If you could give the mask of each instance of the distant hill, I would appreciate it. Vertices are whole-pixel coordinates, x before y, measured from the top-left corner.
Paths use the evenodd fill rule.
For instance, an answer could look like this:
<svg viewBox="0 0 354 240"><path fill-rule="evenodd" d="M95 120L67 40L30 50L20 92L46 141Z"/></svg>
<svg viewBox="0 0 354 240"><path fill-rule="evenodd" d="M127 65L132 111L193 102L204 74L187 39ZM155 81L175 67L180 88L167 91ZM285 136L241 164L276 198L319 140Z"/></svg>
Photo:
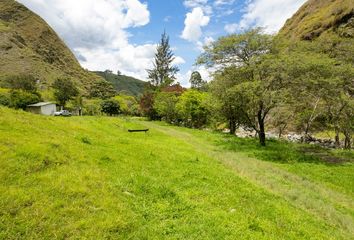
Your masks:
<svg viewBox="0 0 354 240"><path fill-rule="evenodd" d="M68 75L77 83L80 89L84 90L89 88L91 83L102 79L98 76L87 71L82 68L71 51L46 22L34 13L21 4L13 0L0 0L0 80L9 75L28 74L32 74L40 80L44 88L48 87L51 82L56 78L63 75Z"/></svg>
<svg viewBox="0 0 354 240"><path fill-rule="evenodd" d="M143 94L144 90L147 85L147 82L131 77L123 75L118 75L113 73L109 71L103 71L105 72L99 71L94 72L94 73L102 77L113 84L114 88L119 92L134 96L139 96Z"/></svg>
<svg viewBox="0 0 354 240"><path fill-rule="evenodd" d="M323 35L337 35L344 38L354 38L354 4L353 0L309 0L297 11L293 17L289 19L278 34L289 38L293 40L301 39L302 40L313 40Z"/></svg>

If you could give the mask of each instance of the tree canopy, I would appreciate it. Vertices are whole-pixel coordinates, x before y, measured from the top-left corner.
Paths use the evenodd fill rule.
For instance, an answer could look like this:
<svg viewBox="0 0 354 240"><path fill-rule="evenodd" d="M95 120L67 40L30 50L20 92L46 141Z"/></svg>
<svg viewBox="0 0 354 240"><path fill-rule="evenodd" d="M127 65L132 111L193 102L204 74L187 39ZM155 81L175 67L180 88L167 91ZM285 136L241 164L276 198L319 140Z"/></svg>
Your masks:
<svg viewBox="0 0 354 240"><path fill-rule="evenodd" d="M174 82L176 78L175 76L179 69L177 66L173 66L173 62L175 59L174 55L172 51L169 42L169 38L165 31L161 37L160 43L158 45L156 51L152 69L147 70L148 74L148 78L149 78L152 85L157 87L170 85Z"/></svg>

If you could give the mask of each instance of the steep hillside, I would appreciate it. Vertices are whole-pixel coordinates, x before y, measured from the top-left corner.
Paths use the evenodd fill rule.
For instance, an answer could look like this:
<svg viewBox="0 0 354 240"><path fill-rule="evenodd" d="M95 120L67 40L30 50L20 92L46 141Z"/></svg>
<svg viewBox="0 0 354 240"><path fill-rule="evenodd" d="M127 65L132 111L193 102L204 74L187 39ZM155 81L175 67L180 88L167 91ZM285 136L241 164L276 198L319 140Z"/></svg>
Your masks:
<svg viewBox="0 0 354 240"><path fill-rule="evenodd" d="M331 34L335 34L345 38L354 38L354 4L353 0L309 0L303 5L293 17L286 22L285 26L281 30L279 34L295 40L295 39L308 40L313 40L322 35Z"/></svg>
<svg viewBox="0 0 354 240"><path fill-rule="evenodd" d="M116 75L109 71L105 71L103 72L97 71L95 73L102 77L113 84L116 90L123 93L134 96L138 96L143 94L144 90L147 85L147 83L141 80L131 77L123 75Z"/></svg>
<svg viewBox="0 0 354 240"><path fill-rule="evenodd" d="M6 76L11 75L24 74L32 74L40 80L45 89L56 77L64 75L68 75L74 79L79 85L81 89L85 89L94 81L101 79L100 77L87 71L82 68L72 53L66 45L50 27L45 21L21 4L13 0L0 0L0 80Z"/></svg>

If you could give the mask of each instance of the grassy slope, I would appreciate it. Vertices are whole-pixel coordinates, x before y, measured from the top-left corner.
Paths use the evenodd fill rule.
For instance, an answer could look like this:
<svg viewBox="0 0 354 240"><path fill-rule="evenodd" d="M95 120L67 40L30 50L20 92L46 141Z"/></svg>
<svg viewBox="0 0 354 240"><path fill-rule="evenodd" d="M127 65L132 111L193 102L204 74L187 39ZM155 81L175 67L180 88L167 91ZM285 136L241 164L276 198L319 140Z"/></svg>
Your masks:
<svg viewBox="0 0 354 240"><path fill-rule="evenodd" d="M354 5L352 0L309 0L298 10L292 18L288 20L284 26L280 31L279 35L294 39L306 39L308 40L316 38L324 33L327 37L332 34L340 35L344 34L352 37L354 36L353 25L350 25L349 20L354 17ZM343 29L337 29L341 26Z"/></svg>
<svg viewBox="0 0 354 240"><path fill-rule="evenodd" d="M123 75L117 75L112 73L102 72L94 72L108 81L112 83L114 87L118 92L122 92L122 93L134 96L138 96L142 95L146 87L147 83L141 80L131 77Z"/></svg>
<svg viewBox="0 0 354 240"><path fill-rule="evenodd" d="M348 189L352 189L353 163L347 163L336 166L314 162L308 162L307 172L291 170L293 165L301 166L302 162L276 162L255 159L252 149L236 149L242 140L212 133L166 126L161 124L121 118L87 117L58 118L38 116L23 112L0 108L0 239L33 238L70 238L161 239L349 239L353 237L353 196ZM127 128L137 128L147 126L152 130L147 134L132 134L127 132ZM330 180L331 176L350 178L351 183L344 180L338 182ZM319 177L310 170L316 165L324 173ZM252 146L245 142L241 142L245 145Z"/></svg>
<svg viewBox="0 0 354 240"><path fill-rule="evenodd" d="M68 75L76 81L82 89L89 87L91 83L100 79L98 76L87 71L82 68L70 50L65 44L49 26L46 22L21 4L13 0L0 0L0 80L8 75L25 74L34 74L41 82L43 87L47 88L50 83L59 76Z"/></svg>

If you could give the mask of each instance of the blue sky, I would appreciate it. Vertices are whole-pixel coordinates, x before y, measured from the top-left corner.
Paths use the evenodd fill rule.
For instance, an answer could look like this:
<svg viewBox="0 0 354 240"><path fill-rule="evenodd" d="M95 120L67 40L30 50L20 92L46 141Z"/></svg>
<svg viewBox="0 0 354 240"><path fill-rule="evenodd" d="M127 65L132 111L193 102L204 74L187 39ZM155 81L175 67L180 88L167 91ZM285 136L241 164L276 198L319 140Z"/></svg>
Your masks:
<svg viewBox="0 0 354 240"><path fill-rule="evenodd" d="M256 26L263 27L269 33L276 33L288 18L292 16L306 0L74 0L18 0L46 20L49 24L67 44L77 57L83 67L92 70L101 70L110 69L114 71L120 70L124 74L146 80L146 69L151 68L153 58L157 43L160 39L161 34L165 29L170 38L170 44L176 56L175 64L181 69L176 79L184 86L188 86L189 77L192 71L197 70L201 72L203 78L208 79L208 70L200 66L193 66L197 56L202 53L202 46L211 42L224 35L238 32Z"/></svg>

